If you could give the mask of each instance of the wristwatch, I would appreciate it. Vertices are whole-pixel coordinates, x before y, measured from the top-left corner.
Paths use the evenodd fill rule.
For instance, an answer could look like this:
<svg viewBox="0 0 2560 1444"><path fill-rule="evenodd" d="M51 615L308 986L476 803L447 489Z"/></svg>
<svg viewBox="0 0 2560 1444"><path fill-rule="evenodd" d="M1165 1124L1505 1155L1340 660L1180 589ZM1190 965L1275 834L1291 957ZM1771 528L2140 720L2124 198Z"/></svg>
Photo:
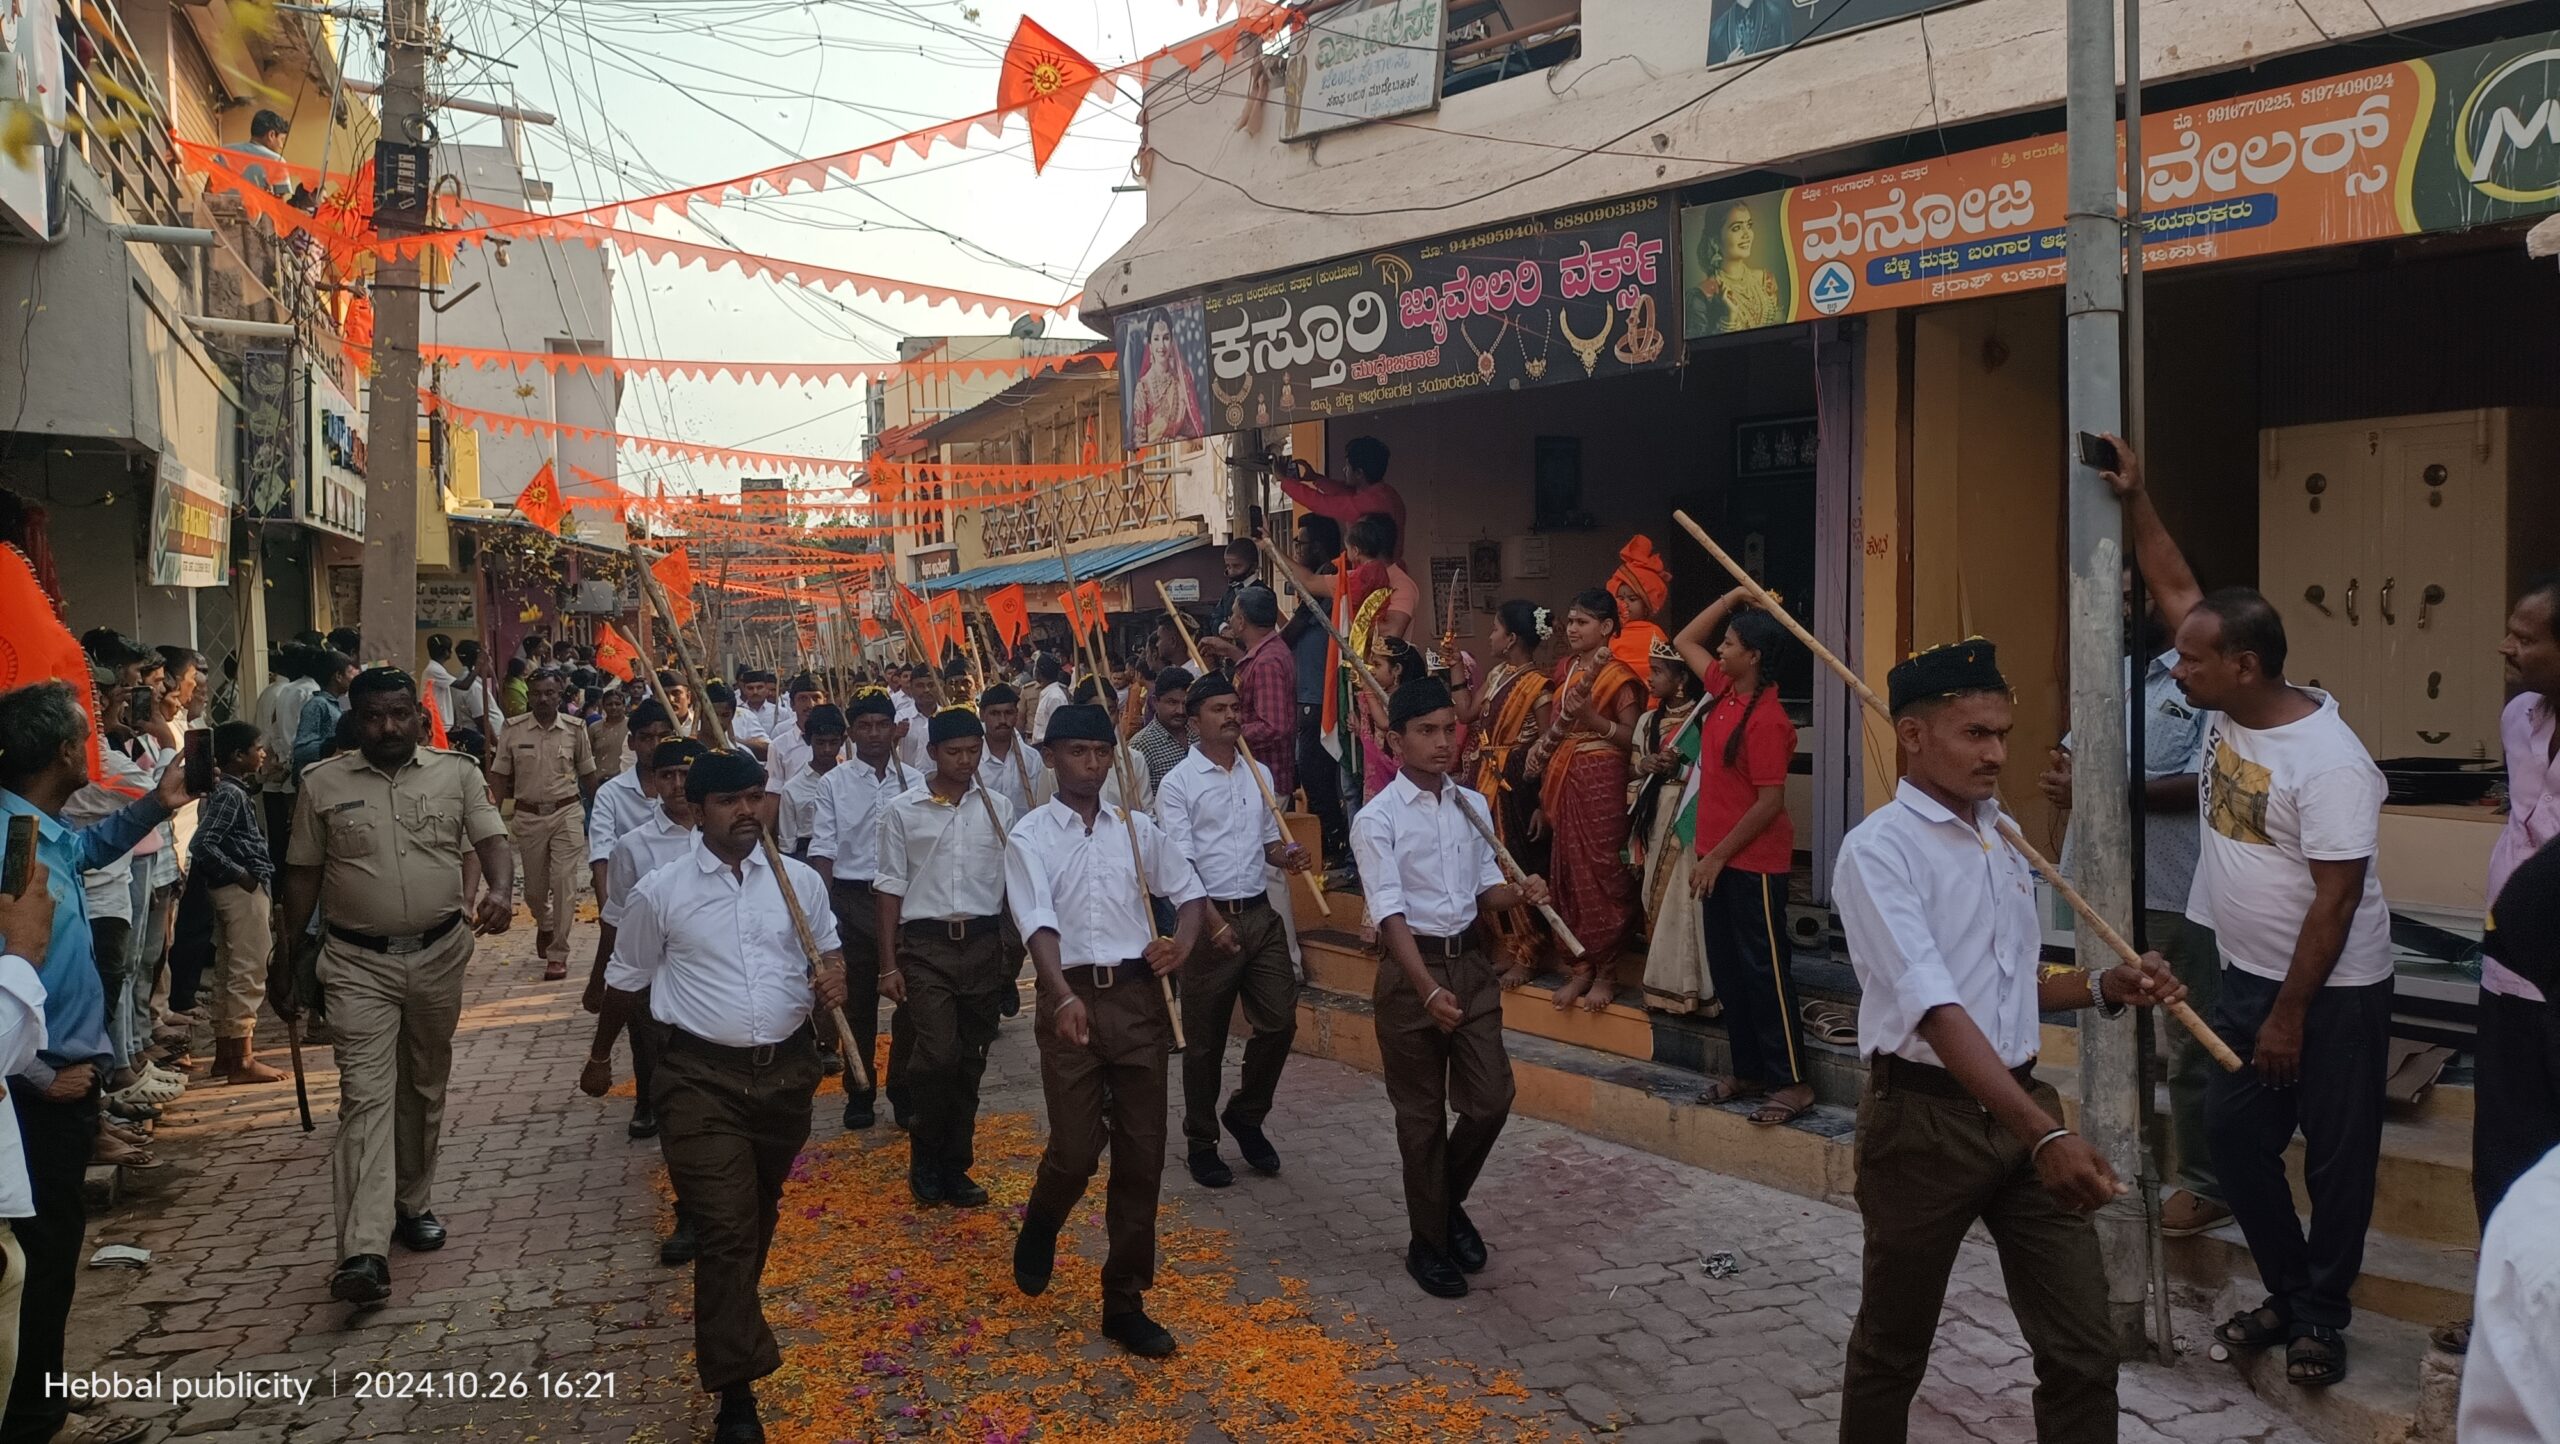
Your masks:
<svg viewBox="0 0 2560 1444"><path fill-rule="evenodd" d="M2086 973L2092 1004L2101 1017L2111 1019L2121 1017L2127 1010L2126 1006L2109 1002L2104 993L2102 983L2105 969L2089 969Z"/></svg>

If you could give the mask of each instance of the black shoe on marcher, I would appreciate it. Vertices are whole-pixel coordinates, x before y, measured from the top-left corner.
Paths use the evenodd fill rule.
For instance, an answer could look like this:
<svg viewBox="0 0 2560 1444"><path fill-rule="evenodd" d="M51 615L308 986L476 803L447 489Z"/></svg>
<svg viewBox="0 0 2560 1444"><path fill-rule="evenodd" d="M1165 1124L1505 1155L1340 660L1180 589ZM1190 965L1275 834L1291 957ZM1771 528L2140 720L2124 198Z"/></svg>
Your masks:
<svg viewBox="0 0 2560 1444"><path fill-rule="evenodd" d="M1008 987L1004 990L1000 1004L1000 1016L1010 1018L1019 1014L1022 1006L1019 985Z"/></svg>
<svg viewBox="0 0 2560 1444"><path fill-rule="evenodd" d="M1448 1226L1448 1256L1463 1273L1472 1274L1481 1272L1489 1263L1489 1254L1483 1238L1462 1207L1453 1205Z"/></svg>
<svg viewBox="0 0 2560 1444"><path fill-rule="evenodd" d="M842 1117L842 1125L847 1130L867 1130L876 1124L876 1116L873 1099L868 1096L848 1098Z"/></svg>
<svg viewBox="0 0 2560 1444"><path fill-rule="evenodd" d="M646 1101L635 1103L627 1128L628 1137L635 1140L654 1138L659 1132L659 1121L653 1109Z"/></svg>
<svg viewBox="0 0 2560 1444"><path fill-rule="evenodd" d="M949 1196L943 1179L938 1169L922 1165L911 1165L908 1176L910 1195L919 1206L933 1206L949 1202Z"/></svg>
<svg viewBox="0 0 2560 1444"><path fill-rule="evenodd" d="M343 1261L331 1279L330 1292L333 1299L362 1307L375 1306L387 1301L391 1294L387 1261L384 1256L367 1254L350 1257Z"/></svg>
<svg viewBox="0 0 2560 1444"><path fill-rule="evenodd" d="M1013 1273L1018 1289L1027 1296L1038 1296L1048 1287L1053 1274L1058 1225L1026 1211L1014 1248Z"/></svg>
<svg viewBox="0 0 2560 1444"><path fill-rule="evenodd" d="M955 1207L978 1207L986 1205L990 1198L988 1191L964 1172L943 1175L942 1182L946 1202Z"/></svg>
<svg viewBox="0 0 2560 1444"><path fill-rule="evenodd" d="M1278 1175L1282 1166L1280 1157L1260 1127L1231 1117L1222 1117L1221 1123L1238 1144L1241 1155L1250 1168L1266 1176Z"/></svg>
<svg viewBox="0 0 2560 1444"><path fill-rule="evenodd" d="M723 1390L711 1437L714 1444L763 1444L766 1438L752 1389L745 1384Z"/></svg>
<svg viewBox="0 0 2560 1444"><path fill-rule="evenodd" d="M912 1114L908 1105L896 1096L891 1096L890 1103L892 1122L895 1127L903 1131L911 1129Z"/></svg>
<svg viewBox="0 0 2560 1444"><path fill-rule="evenodd" d="M1217 1189L1228 1187L1235 1182L1235 1174L1213 1148L1192 1150L1187 1154L1186 1165L1195 1182L1206 1188Z"/></svg>
<svg viewBox="0 0 2560 1444"><path fill-rule="evenodd" d="M1177 1348L1174 1336L1140 1310L1104 1317L1101 1327L1102 1334L1131 1353L1144 1358L1161 1359L1173 1354Z"/></svg>
<svg viewBox="0 0 2560 1444"><path fill-rule="evenodd" d="M422 1211L413 1215L397 1215L393 1234L394 1240L413 1253L439 1250L446 1242L447 1230L431 1211Z"/></svg>
<svg viewBox="0 0 2560 1444"><path fill-rule="evenodd" d="M1464 1274L1443 1254L1417 1239L1410 1243L1405 1264L1406 1271L1425 1292L1440 1298L1456 1298L1465 1296L1470 1289Z"/></svg>
<svg viewBox="0 0 2560 1444"><path fill-rule="evenodd" d="M690 1222L679 1213L673 1232L662 1242L659 1251L661 1263L668 1266L680 1266L695 1260L699 1251L698 1239Z"/></svg>

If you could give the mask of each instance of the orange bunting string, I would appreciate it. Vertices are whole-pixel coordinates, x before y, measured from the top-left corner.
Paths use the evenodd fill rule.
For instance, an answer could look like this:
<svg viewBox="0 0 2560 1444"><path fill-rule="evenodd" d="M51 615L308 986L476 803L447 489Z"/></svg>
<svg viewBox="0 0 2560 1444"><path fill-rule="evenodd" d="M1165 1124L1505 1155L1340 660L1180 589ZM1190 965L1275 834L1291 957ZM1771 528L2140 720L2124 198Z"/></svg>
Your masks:
<svg viewBox="0 0 2560 1444"><path fill-rule="evenodd" d="M697 381L724 380L770 384L846 383L924 376L969 379L990 375L1037 375L1073 364L1112 361L1108 351L1081 352L1073 355L934 362L774 362L616 357L573 352L537 352L430 344L419 347L422 358L438 364L479 369L545 370L554 374L582 374Z"/></svg>

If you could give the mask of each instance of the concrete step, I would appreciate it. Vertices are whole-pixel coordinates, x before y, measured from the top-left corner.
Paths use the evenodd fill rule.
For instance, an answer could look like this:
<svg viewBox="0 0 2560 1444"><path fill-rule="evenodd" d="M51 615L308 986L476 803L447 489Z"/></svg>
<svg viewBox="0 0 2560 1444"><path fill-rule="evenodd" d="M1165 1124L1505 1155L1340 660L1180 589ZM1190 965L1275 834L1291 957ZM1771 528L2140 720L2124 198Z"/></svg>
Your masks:
<svg viewBox="0 0 2560 1444"><path fill-rule="evenodd" d="M2389 1233L2369 1232L2362 1271L2350 1296L2360 1319L2378 1316L2428 1329L2470 1315L2477 1249L2419 1241ZM2257 1287L2256 1267L2237 1224L2229 1224L2190 1238L2166 1240L2171 1271L2175 1278L2213 1293L2228 1284L2245 1289Z"/></svg>
<svg viewBox="0 0 2560 1444"><path fill-rule="evenodd" d="M2287 1380L2284 1349L2231 1353L2230 1366L2239 1369L2259 1398L2293 1418L2326 1444L2452 1444L2453 1401L2458 1397L2459 1361L2432 1349L2426 1328L2395 1319L2360 1314L2347 1333L2349 1373L2343 1382L2321 1389L2302 1388ZM2211 1316L2218 1321L2261 1302L2262 1294L2253 1282L2228 1286L2219 1296Z"/></svg>

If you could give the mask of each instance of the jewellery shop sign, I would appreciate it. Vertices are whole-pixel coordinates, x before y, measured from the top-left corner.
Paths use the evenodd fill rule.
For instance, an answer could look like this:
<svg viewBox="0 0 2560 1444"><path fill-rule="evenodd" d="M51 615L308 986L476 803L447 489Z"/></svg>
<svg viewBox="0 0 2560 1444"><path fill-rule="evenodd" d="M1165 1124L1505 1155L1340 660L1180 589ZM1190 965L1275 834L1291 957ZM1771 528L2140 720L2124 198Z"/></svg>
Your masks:
<svg viewBox="0 0 2560 1444"><path fill-rule="evenodd" d="M1676 205L1656 194L1539 216L1242 283L1197 299L1123 313L1115 320L1127 444L1133 449L1167 440L1360 413L1490 391L1509 391L1669 367L1679 355L1665 331L1680 326Z"/></svg>

